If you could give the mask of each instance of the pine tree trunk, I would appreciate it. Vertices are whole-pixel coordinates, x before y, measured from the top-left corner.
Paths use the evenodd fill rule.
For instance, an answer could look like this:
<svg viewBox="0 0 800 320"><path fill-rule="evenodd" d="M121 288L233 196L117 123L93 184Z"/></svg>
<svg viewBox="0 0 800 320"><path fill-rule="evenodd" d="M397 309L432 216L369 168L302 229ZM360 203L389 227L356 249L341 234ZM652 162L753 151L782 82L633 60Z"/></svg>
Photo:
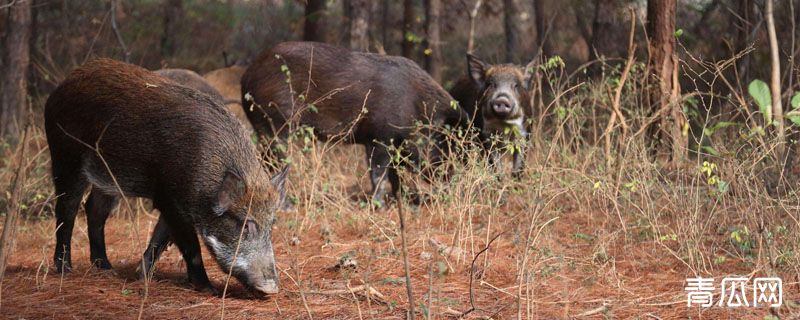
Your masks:
<svg viewBox="0 0 800 320"><path fill-rule="evenodd" d="M649 136L652 140L651 146L656 154L661 144L666 143L670 148L669 157L675 163L682 161L686 156L688 139L684 136L683 132L687 122L679 104L680 90L677 75L678 69L677 58L674 52L675 46L676 0L649 0L647 8L647 32L650 37L649 50L650 54L649 61L649 102L652 114L660 114L659 120L650 127Z"/></svg>
<svg viewBox="0 0 800 320"><path fill-rule="evenodd" d="M441 83L442 77L441 63L442 59L440 31L441 24L440 17L442 6L442 0L425 0L426 22L425 28L426 30L426 37L424 46L425 68L427 70L434 80Z"/></svg>
<svg viewBox="0 0 800 320"><path fill-rule="evenodd" d="M503 0L504 10L504 22L505 44L505 60L508 62L518 62L520 51L522 50L520 42L520 33L521 35L520 27L522 24L519 17L521 10L520 6L517 2L517 0Z"/></svg>
<svg viewBox="0 0 800 320"><path fill-rule="evenodd" d="M325 24L324 18L326 9L325 0L308 0L305 9L305 15L303 39L305 41L310 41L325 42Z"/></svg>
<svg viewBox="0 0 800 320"><path fill-rule="evenodd" d="M778 145L776 149L780 159L783 160L784 154L785 132L782 101L781 96L780 53L775 27L773 4L773 0L766 0L765 9L771 58L771 81L770 86L772 101L772 108L773 120L776 125L775 130L776 137L778 140Z"/></svg>
<svg viewBox="0 0 800 320"><path fill-rule="evenodd" d="M619 39L615 39L614 26L622 20L618 19L617 8L617 0L595 0L595 7L591 36L589 43L589 61L603 60L607 57L612 57L617 58L623 56L617 49L623 42ZM594 63L588 69L589 76L594 78L600 76L602 72L602 65L599 63Z"/></svg>
<svg viewBox="0 0 800 320"><path fill-rule="evenodd" d="M413 0L403 0L403 16L402 39L402 56L409 58L413 58L415 43L414 45L413 37L411 37L414 33L414 21L415 17L414 2Z"/></svg>
<svg viewBox="0 0 800 320"><path fill-rule="evenodd" d="M30 46L29 39L31 31L31 1L17 1L14 5L6 9L8 13L5 30L5 36L2 42L2 74L0 74L0 135L15 141L21 130L27 103L27 77L30 60Z"/></svg>
<svg viewBox="0 0 800 320"><path fill-rule="evenodd" d="M551 15L546 10L545 0L533 0L536 29L537 44L546 58L552 55L552 49L549 42L549 37L548 33L550 32L549 28Z"/></svg>
<svg viewBox="0 0 800 320"><path fill-rule="evenodd" d="M174 55L178 46L177 42L179 29L183 19L183 0L166 0L164 7L164 27L161 39L161 50L162 56L166 57Z"/></svg>
<svg viewBox="0 0 800 320"><path fill-rule="evenodd" d="M348 0L344 2L347 23L349 27L347 29L348 33L346 36L350 49L358 51L367 51L369 48L369 36L368 32L369 22L369 12L370 7L367 0Z"/></svg>

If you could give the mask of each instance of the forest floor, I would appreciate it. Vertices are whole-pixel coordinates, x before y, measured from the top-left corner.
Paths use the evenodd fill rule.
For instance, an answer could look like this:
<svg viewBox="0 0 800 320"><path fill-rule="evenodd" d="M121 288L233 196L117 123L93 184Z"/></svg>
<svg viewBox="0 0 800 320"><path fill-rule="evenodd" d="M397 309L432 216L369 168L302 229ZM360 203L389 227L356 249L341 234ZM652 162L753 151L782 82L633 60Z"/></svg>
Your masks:
<svg viewBox="0 0 800 320"><path fill-rule="evenodd" d="M516 317L550 319L582 318L599 319L774 319L771 315L789 318L798 315L797 304L800 299L800 284L793 260L786 267L768 270L762 261L768 250L755 249L747 255L733 251L729 232L719 227L701 227L703 261L693 261L687 255L684 220L691 209L654 218L661 237L650 234L635 206L624 205L619 216L609 212L610 204L590 197L552 196L539 217L531 219L531 194L510 192L500 204L472 212L464 205L406 207L408 252L417 318L456 319L458 314L471 308L470 285L475 309L464 318L512 319ZM144 209L143 201L130 200L137 214L131 214L122 208L115 212L106 225L107 247L115 271L102 271L90 267L85 216L80 212L73 236L73 272L61 276L52 269L55 222L52 216L20 220L15 246L2 285L0 316L13 319L272 319L404 319L408 308L396 204L382 210L366 209L353 199L331 199L306 194L308 177L331 180L332 185L315 186L331 197L369 188L363 156L348 147L321 160L324 174L311 169L293 174L291 190L312 204L299 204L294 212L280 213L272 234L280 275L281 293L260 300L252 296L235 279L230 280L225 299L193 290L186 281L184 264L176 248L170 247L158 263L154 278L147 283L137 278L135 270L158 214ZM715 279L715 300L719 300L719 280L729 276L764 276L771 271L784 280L782 308L687 307L686 279L699 276ZM205 264L213 284L222 291L227 277L204 247ZM522 251L520 245L529 229L535 236L529 250ZM501 233L485 253L472 260L498 232ZM731 212L742 210L729 199L724 207ZM518 270L528 270L521 282Z"/></svg>

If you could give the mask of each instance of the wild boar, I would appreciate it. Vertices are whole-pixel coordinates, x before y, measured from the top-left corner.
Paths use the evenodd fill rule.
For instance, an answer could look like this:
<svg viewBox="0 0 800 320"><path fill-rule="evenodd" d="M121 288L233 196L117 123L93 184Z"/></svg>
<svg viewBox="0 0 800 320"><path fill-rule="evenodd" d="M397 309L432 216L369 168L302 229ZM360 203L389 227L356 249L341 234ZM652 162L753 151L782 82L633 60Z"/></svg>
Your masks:
<svg viewBox="0 0 800 320"><path fill-rule="evenodd" d="M365 146L373 190L371 196L374 203L382 204L385 191L383 181L387 176L395 196L399 188L399 179L389 150L393 147L403 148L413 162L419 162L425 154L433 167L443 159L446 142L442 135L431 132L437 130L415 130L415 125L422 124L428 128L462 126L468 121L466 113L455 105L449 94L425 72L407 58L357 52L327 44L310 42L284 42L261 54L242 76L242 90L244 110L261 140L271 140L281 144L287 137L291 126L311 126L315 135L322 139L334 138ZM413 145L417 138L416 131L425 136L436 147L425 150Z"/></svg>
<svg viewBox="0 0 800 320"><path fill-rule="evenodd" d="M45 108L45 128L52 161L52 176L58 197L55 210L57 223L54 263L59 272L71 270L71 238L76 215L85 190L92 187L86 206L91 262L100 268L112 268L105 250L104 227L107 217L117 204L121 195L149 198L161 213L159 223L168 234L161 238L172 239L178 247L187 265L188 277L196 289L217 292L210 283L203 264L197 233L204 240L221 268L231 271L247 287L260 293L275 293L279 288L271 237L271 222L276 203L280 203L286 171L270 179L260 162L258 154L243 128L229 112L207 95L175 83L139 67L108 59L96 59L72 71L48 98Z"/></svg>
<svg viewBox="0 0 800 320"><path fill-rule="evenodd" d="M238 93L232 98L223 95L216 85L193 71L185 69L160 69L153 72L167 78L180 84L199 91L208 95L213 99L223 105L240 120L240 123L250 132L252 132L252 128L246 118L241 108L240 98ZM235 80L238 89L239 79Z"/></svg>
<svg viewBox="0 0 800 320"><path fill-rule="evenodd" d="M169 79L177 83L199 91L206 94L220 104L224 104L225 100L219 91L201 76L192 70L184 69L162 69L154 71L154 72L159 75Z"/></svg>
<svg viewBox="0 0 800 320"><path fill-rule="evenodd" d="M229 67L213 70L203 75L207 82L217 89L226 100L225 107L237 117L248 130L252 132L253 129L243 110L241 100L241 78L246 69L244 66L235 65Z"/></svg>
<svg viewBox="0 0 800 320"><path fill-rule="evenodd" d="M499 165L499 149L511 138L527 138L527 133L526 117L531 117L531 107L530 84L535 73L533 60L525 67L512 64L505 64L491 65L470 54L467 54L467 76L461 78L449 92L468 113L474 121L474 126L482 131L480 135L486 150L491 152L490 160ZM524 165L524 152L518 148L513 148L513 165L512 172L516 177L522 172ZM501 145L491 148L491 144L499 139Z"/></svg>

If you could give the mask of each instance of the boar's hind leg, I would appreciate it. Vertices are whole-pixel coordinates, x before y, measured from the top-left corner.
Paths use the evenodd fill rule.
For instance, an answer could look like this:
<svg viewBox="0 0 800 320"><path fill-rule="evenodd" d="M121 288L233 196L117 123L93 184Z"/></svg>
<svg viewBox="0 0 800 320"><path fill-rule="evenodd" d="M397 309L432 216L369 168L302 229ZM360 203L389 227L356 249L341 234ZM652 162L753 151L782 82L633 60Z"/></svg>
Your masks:
<svg viewBox="0 0 800 320"><path fill-rule="evenodd" d="M85 206L87 215L88 233L90 244L90 255L91 263L101 269L111 269L112 267L108 259L106 251L106 246L104 234L104 228L107 219L112 210L118 205L119 196L101 194L98 190L93 188L87 201Z"/></svg>
<svg viewBox="0 0 800 320"><path fill-rule="evenodd" d="M75 219L84 192L88 185L88 183L80 173L79 164L67 163L61 159L54 158L53 161L53 175L56 194L58 197L55 210L56 220L56 245L54 257L54 266L60 272L67 272L71 271L71 238Z"/></svg>
<svg viewBox="0 0 800 320"><path fill-rule="evenodd" d="M163 218L167 225L171 235L172 239L178 247L184 259L187 266L187 274L190 282L196 290L204 291L208 291L217 296L218 292L211 284L204 267L200 249L200 245L192 223L184 219L179 216L179 211L170 206L162 206L162 202L154 199L155 207L161 212L160 219Z"/></svg>
<svg viewBox="0 0 800 320"><path fill-rule="evenodd" d="M370 169L370 178L373 189L371 199L374 205L384 206L383 200L385 193L384 179L388 176L395 198L399 189L399 179L395 168L391 166L391 158L388 150L383 146L377 143L371 143L366 146L366 154Z"/></svg>
<svg viewBox="0 0 800 320"><path fill-rule="evenodd" d="M151 276L154 268L154 266L163 252L171 242L170 231L168 226L162 214L154 228L154 229L150 240L142 259L142 264L137 268L143 280L146 276Z"/></svg>

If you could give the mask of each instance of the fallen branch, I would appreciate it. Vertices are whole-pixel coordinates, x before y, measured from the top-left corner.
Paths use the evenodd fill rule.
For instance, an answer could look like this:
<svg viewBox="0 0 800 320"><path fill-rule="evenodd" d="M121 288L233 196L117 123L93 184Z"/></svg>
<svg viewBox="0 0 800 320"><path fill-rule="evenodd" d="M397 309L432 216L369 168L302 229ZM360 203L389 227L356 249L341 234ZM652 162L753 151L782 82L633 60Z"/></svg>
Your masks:
<svg viewBox="0 0 800 320"><path fill-rule="evenodd" d="M483 253L489 249L491 244L501 235L506 232L504 231L494 236L487 244L486 246L475 255L471 263L470 268L469 294L471 308L461 313L459 317L463 317L477 309L476 308L474 302L474 291L473 287L474 273L475 267L474 269L475 262L479 257Z"/></svg>
<svg viewBox="0 0 800 320"><path fill-rule="evenodd" d="M607 312L609 309L609 304L605 302L603 302L603 304L599 307L595 308L574 316L571 318L583 318L588 317L593 315Z"/></svg>

